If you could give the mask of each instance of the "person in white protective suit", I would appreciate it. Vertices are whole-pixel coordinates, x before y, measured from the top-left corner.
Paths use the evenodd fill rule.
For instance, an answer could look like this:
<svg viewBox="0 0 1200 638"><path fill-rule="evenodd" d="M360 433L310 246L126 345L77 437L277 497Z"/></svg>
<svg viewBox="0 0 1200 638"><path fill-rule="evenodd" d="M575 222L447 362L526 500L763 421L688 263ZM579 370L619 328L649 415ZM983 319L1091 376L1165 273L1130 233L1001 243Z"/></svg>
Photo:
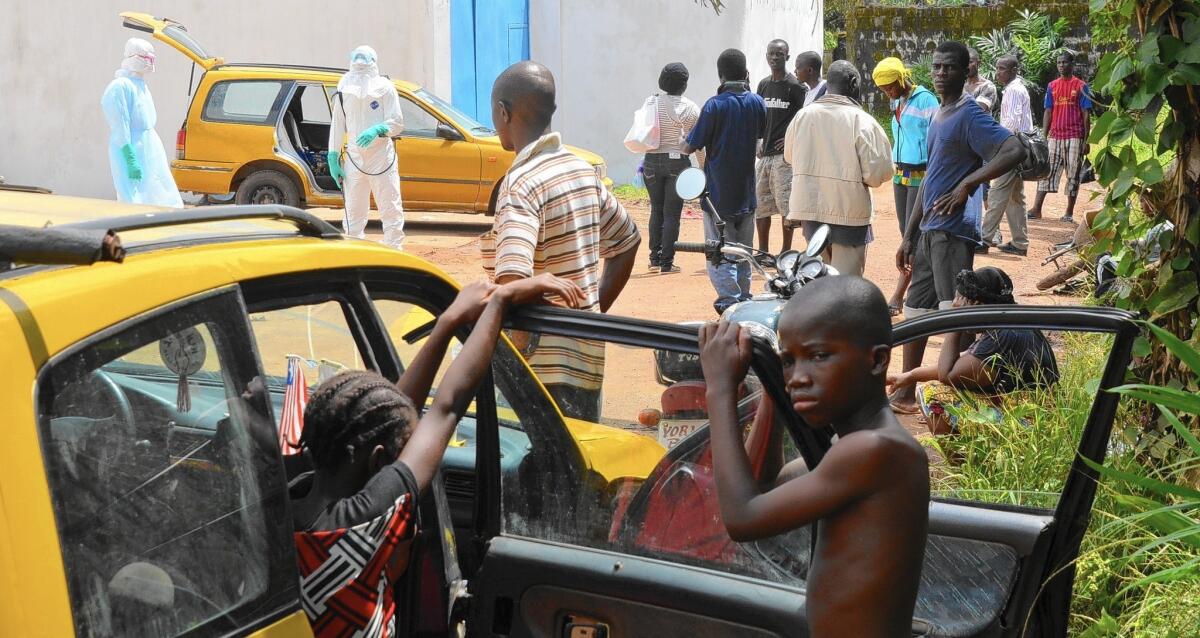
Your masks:
<svg viewBox="0 0 1200 638"><path fill-rule="evenodd" d="M110 129L108 154L118 201L176 207L183 207L183 202L172 175L162 142L155 130L157 116L153 100L145 81L145 75L154 71L155 56L153 46L144 39L132 38L126 42L121 67L102 95L101 105Z"/></svg>
<svg viewBox="0 0 1200 638"><path fill-rule="evenodd" d="M403 211L395 146L391 138L403 131L403 118L397 93L392 81L379 75L376 52L370 46L360 46L352 51L350 70L340 78L333 102L328 157L331 175L343 190L345 214L342 227L347 235L364 238L372 192L380 213L384 234L384 243L400 250L405 237ZM345 154L341 153L343 145L345 135Z"/></svg>

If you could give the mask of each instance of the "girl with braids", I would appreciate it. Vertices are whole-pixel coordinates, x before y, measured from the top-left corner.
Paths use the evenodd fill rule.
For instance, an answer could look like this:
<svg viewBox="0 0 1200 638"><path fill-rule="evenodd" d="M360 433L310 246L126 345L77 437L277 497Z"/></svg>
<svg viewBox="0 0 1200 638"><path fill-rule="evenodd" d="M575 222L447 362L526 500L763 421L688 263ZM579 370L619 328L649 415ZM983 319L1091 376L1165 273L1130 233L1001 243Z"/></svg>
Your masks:
<svg viewBox="0 0 1200 638"><path fill-rule="evenodd" d="M314 468L309 485L293 486L293 520L300 567L302 603L316 636L358 635L385 638L396 634L393 586L407 565L406 547L414 532L413 512L418 495L431 482L453 432L490 365L505 311L512 305L539 301L547 294L555 295L567 306L578 307L585 298L582 290L573 282L546 274L500 286L480 283L465 287L438 319L424 346L395 385L373 371L346 371L326 381L316 388L305 409L301 447L309 452ZM449 368L428 411L418 419L418 406L424 405L439 364L456 330L474 321L476 327Z"/></svg>
<svg viewBox="0 0 1200 638"><path fill-rule="evenodd" d="M918 383L917 399L931 432L936 435L954 433L957 429L958 417L946 408L959 405L957 391L964 390L988 395L997 403L1000 396L1010 392L1051 386L1059 380L1059 372L1053 350L1043 334L1037 329L1003 329L984 330L979 336L966 332L949 333L945 337L938 363L889 376L888 383L896 389ZM963 270L956 276L954 308L977 305L1015 304L1012 281L1004 271L994 267L984 267L973 270ZM993 407L993 416L998 423L1001 413Z"/></svg>

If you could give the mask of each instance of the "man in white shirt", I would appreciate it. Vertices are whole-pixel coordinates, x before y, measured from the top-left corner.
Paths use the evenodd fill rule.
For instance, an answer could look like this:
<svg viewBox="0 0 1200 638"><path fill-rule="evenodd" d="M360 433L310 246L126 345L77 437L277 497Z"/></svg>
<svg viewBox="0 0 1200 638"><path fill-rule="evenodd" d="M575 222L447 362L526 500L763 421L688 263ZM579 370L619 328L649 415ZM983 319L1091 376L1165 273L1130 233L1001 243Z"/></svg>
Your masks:
<svg viewBox="0 0 1200 638"><path fill-rule="evenodd" d="M992 181L983 222L983 241L1005 253L1022 256L1027 255L1029 243L1025 203L1024 182L1015 169ZM1000 124L1014 133L1034 131L1029 94L1022 78L1018 75L1019 63L1015 56L1007 55L997 59L995 77L1003 89L1000 113ZM1007 217L1011 235L1010 242L1001 244L1002 236L999 228L1001 216Z"/></svg>
<svg viewBox="0 0 1200 638"><path fill-rule="evenodd" d="M807 51L797 56L795 64L795 77L806 86L807 90L803 106L807 106L826 93L826 81L821 77L822 65L823 64L821 55L814 51Z"/></svg>

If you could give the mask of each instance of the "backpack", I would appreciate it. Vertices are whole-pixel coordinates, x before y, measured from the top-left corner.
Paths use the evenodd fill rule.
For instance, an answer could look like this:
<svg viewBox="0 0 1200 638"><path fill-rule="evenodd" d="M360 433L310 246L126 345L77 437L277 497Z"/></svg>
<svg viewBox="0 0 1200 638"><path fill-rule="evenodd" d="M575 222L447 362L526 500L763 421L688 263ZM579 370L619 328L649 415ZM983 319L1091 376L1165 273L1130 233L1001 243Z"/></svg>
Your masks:
<svg viewBox="0 0 1200 638"><path fill-rule="evenodd" d="M1039 131L1032 133L1018 132L1016 136L1026 151L1026 157L1017 168L1017 172L1024 181L1036 181L1046 178L1050 173L1050 161L1048 143Z"/></svg>
<svg viewBox="0 0 1200 638"><path fill-rule="evenodd" d="M645 153L658 149L660 144L660 127L658 119L657 96L652 95L646 101L634 114L634 121L624 140L624 144L632 153Z"/></svg>

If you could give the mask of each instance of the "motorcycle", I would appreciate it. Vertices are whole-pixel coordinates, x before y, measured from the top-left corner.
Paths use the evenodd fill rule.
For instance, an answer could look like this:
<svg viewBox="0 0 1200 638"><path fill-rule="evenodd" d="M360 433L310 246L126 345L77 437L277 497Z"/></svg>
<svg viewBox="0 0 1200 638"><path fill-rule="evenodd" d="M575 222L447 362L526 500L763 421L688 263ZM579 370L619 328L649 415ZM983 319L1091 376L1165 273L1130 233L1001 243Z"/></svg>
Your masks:
<svg viewBox="0 0 1200 638"><path fill-rule="evenodd" d="M722 313L721 319L751 325L751 330L761 332L758 327L765 329L773 335L776 331L779 313L786 302L805 285L818 278L839 274L832 266L824 264L820 255L827 246L830 228L823 223L814 233L804 251L788 250L776 255L740 243L724 241L723 236L724 223L716 213L708 198L706 176L702 170L694 167L683 170L676 182L676 192L684 201L701 200L707 205L701 207L711 227L715 228L717 239L709 239L703 242L675 242L676 252L703 253L713 264L745 262L765 281L763 292L750 299L733 304Z"/></svg>
<svg viewBox="0 0 1200 638"><path fill-rule="evenodd" d="M839 274L834 267L824 264L820 256L827 245L830 227L823 224L814 233L804 251L790 250L774 255L740 243L724 241L722 232L724 225L708 198L706 176L700 168L687 168L678 176L675 191L685 201L702 200L707 221L716 231L717 238L699 242L675 242L676 252L703 253L713 264L747 262L764 281L764 290L750 299L730 305L721 315L722 320L737 322L752 333L775 345L779 315L787 301L805 285L819 278ZM648 410L642 425L659 427L659 442L670 448L704 423L704 384L698 355L655 350L656 381L667 388L661 396L661 411ZM748 394L751 390L745 387L742 394Z"/></svg>

